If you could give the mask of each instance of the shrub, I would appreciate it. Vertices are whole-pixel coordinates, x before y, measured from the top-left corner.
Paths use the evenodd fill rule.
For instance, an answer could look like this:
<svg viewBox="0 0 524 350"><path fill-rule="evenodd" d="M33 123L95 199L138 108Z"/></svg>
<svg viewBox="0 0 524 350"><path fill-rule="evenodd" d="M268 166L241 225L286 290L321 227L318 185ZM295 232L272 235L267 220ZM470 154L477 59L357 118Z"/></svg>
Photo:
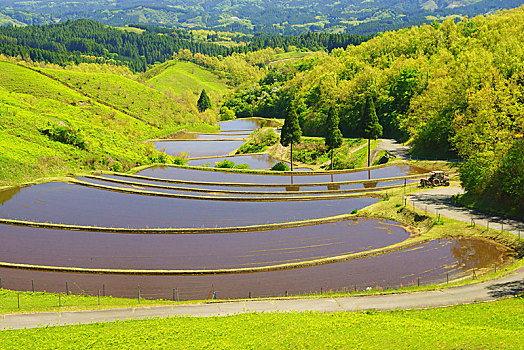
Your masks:
<svg viewBox="0 0 524 350"><path fill-rule="evenodd" d="M282 162L278 162L270 169L273 171L289 171L290 169L289 167L286 163Z"/></svg>
<svg viewBox="0 0 524 350"><path fill-rule="evenodd" d="M219 162L215 162L215 168L228 168L233 169L231 168L242 169L250 169L249 165L247 164L240 164L236 165L234 162L227 159L222 160L224 161Z"/></svg>
<svg viewBox="0 0 524 350"><path fill-rule="evenodd" d="M251 140L245 143L237 150L236 154L257 153L262 152L266 150L270 146L274 145L278 142L279 138L273 129L263 129L263 130L256 132Z"/></svg>
<svg viewBox="0 0 524 350"><path fill-rule="evenodd" d="M48 125L48 127L40 130L41 134L48 136L51 140L74 146L83 150L87 149L86 148L86 144L82 136L79 131L75 128L67 126L57 125Z"/></svg>
<svg viewBox="0 0 524 350"><path fill-rule="evenodd" d="M173 163L173 164L180 165L186 165L187 159L182 157L181 157L178 156L174 158Z"/></svg>

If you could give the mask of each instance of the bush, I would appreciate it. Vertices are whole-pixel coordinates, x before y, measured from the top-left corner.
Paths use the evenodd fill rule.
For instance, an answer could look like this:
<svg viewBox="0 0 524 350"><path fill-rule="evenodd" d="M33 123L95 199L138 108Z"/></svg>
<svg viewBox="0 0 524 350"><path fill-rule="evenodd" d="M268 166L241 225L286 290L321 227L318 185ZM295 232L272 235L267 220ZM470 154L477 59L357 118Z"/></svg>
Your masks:
<svg viewBox="0 0 524 350"><path fill-rule="evenodd" d="M86 149L86 144L82 136L77 129L68 126L56 125L48 125L48 127L39 131L42 133L42 134L48 136L51 140L74 146L84 150Z"/></svg>
<svg viewBox="0 0 524 350"><path fill-rule="evenodd" d="M238 149L236 153L238 154L255 153L259 153L265 151L267 147L271 146L275 144L280 140L278 136L273 129L263 129L263 130L256 132L251 140L245 143Z"/></svg>
<svg viewBox="0 0 524 350"><path fill-rule="evenodd" d="M175 157L173 161L173 164L180 165L186 165L187 159L182 157Z"/></svg>
<svg viewBox="0 0 524 350"><path fill-rule="evenodd" d="M239 169L250 169L249 165L247 164L240 164L236 165L234 162L227 159L223 159L225 160L219 162L215 162L215 168L225 168L234 169L232 168Z"/></svg>
<svg viewBox="0 0 524 350"><path fill-rule="evenodd" d="M289 167L286 163L282 162L278 162L270 169L273 171L289 171L290 169Z"/></svg>

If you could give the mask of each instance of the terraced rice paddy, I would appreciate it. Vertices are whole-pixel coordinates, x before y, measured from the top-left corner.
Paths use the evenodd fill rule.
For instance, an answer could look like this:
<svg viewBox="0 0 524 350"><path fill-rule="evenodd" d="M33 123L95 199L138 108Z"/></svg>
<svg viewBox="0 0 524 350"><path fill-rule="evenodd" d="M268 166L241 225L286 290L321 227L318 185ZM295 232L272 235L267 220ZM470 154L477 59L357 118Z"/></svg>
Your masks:
<svg viewBox="0 0 524 350"><path fill-rule="evenodd" d="M66 281L71 292L96 294L102 287L110 295L134 297L139 285L142 297L171 298L175 287L181 299L205 299L213 287L219 298L297 294L323 290L359 289L406 285L421 280L425 283L440 282L469 275L472 270L505 264L508 253L505 249L480 240L468 239L445 239L405 245L404 249L390 249L392 245L410 241L410 233L400 224L385 220L356 218L347 215L378 201L370 190L409 183L426 170L405 166L388 166L364 171L323 174L266 175L170 167L145 169L135 176L111 174L82 177L71 183L54 182L0 192L0 219L25 220L14 225L0 224L0 261L18 265L0 269L3 288L29 290L33 284L37 290L63 291ZM224 124L230 133L257 127L257 121L241 120ZM182 145L203 144L214 141L175 141ZM84 227L61 227L56 224L80 225ZM68 268L67 273L55 272L61 268ZM217 141L212 145L219 145L230 141Z"/></svg>

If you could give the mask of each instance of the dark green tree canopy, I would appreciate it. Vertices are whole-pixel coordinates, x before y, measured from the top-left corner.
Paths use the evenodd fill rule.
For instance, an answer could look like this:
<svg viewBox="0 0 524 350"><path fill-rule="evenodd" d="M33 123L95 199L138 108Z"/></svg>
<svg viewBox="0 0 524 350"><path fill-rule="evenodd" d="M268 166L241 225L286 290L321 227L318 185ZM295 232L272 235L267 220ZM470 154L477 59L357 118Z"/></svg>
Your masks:
<svg viewBox="0 0 524 350"><path fill-rule="evenodd" d="M203 89L200 95L199 99L197 103L198 108L200 112L203 112L208 109L212 107L211 102L211 101L205 90L206 89Z"/></svg>
<svg viewBox="0 0 524 350"><path fill-rule="evenodd" d="M363 106L361 113L361 137L368 139L376 139L381 136L383 131L382 127L379 123L374 104L372 96L368 96Z"/></svg>
<svg viewBox="0 0 524 350"><path fill-rule="evenodd" d="M342 134L339 128L339 122L340 120L338 110L336 107L331 107L328 112L327 121L327 130L325 140L325 144L328 148L330 150L338 148L342 145L343 141Z"/></svg>
<svg viewBox="0 0 524 350"><path fill-rule="evenodd" d="M280 143L285 147L286 147L293 143L301 143L301 138L302 132L299 123L297 114L294 106L290 105L288 108L287 113L284 124L282 128L281 133Z"/></svg>

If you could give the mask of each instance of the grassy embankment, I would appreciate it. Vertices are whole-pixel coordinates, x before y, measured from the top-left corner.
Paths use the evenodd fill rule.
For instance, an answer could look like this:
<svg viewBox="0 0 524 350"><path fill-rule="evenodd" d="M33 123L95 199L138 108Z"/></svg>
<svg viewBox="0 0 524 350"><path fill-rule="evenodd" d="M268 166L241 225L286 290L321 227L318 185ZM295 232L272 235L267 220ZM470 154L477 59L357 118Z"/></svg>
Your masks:
<svg viewBox="0 0 524 350"><path fill-rule="evenodd" d="M0 148L0 186L24 183L43 177L59 176L80 170L109 169L123 171L139 165L165 161L170 159L141 141L182 129L213 131L214 127L201 122L198 118L182 114L183 109L160 92L126 78L115 75L73 72L46 69L45 71L69 82L72 88L27 68L9 62L0 62ZM160 115L161 110L168 111Z"/></svg>
<svg viewBox="0 0 524 350"><path fill-rule="evenodd" d="M191 62L175 61L168 61L153 68L144 74L142 78L146 79L146 83L161 91L170 92L178 98L189 96L196 101L204 88L212 100L216 104L230 89L225 80L220 78L210 71Z"/></svg>
<svg viewBox="0 0 524 350"><path fill-rule="evenodd" d="M6 349L33 347L36 343L40 349L53 348L136 348L138 344L152 348L180 347L203 348L209 347L218 348L372 348L380 349L389 348L405 349L420 348L489 348L521 349L524 345L524 299L520 297L501 301L434 309L378 312L373 311L350 313L255 313L223 317L155 319L36 329L5 331L0 333L1 346Z"/></svg>

